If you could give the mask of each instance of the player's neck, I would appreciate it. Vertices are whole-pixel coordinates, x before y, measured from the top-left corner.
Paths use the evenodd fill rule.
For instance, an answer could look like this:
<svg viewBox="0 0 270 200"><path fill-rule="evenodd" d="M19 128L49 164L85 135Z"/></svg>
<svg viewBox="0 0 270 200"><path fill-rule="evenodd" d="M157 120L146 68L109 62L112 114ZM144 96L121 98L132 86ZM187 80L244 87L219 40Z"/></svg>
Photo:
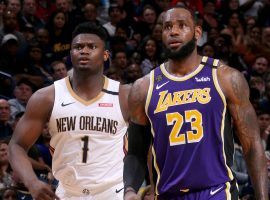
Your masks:
<svg viewBox="0 0 270 200"><path fill-rule="evenodd" d="M87 101L90 100L98 95L101 91L104 86L105 78L103 75L104 74L98 74L90 76L84 77L79 76L79 78L76 74L73 74L73 78L71 78L70 82L72 86L73 91L79 96L85 100Z"/></svg>
<svg viewBox="0 0 270 200"><path fill-rule="evenodd" d="M184 76L191 73L192 72L198 67L201 61L201 56L198 55L196 51L193 51L187 58L179 60L174 60L170 59L165 65L168 72L171 74L178 76Z"/></svg>

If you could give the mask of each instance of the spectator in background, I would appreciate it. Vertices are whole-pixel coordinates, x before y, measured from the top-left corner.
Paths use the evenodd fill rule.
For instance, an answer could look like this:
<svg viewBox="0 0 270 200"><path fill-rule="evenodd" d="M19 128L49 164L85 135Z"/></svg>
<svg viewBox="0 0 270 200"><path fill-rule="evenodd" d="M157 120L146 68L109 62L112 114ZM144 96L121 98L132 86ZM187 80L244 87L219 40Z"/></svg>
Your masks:
<svg viewBox="0 0 270 200"><path fill-rule="evenodd" d="M109 78L120 82L120 83L124 83L124 80L122 78L121 74L120 74L118 69L117 69L112 65L113 66L109 66L111 67L105 71L105 75Z"/></svg>
<svg viewBox="0 0 270 200"><path fill-rule="evenodd" d="M244 13L244 17L247 18L251 16L252 17L253 17L257 18L258 14L258 11L263 7L263 3L262 1L254 0L239 0L239 4L242 11L243 9Z"/></svg>
<svg viewBox="0 0 270 200"><path fill-rule="evenodd" d="M78 12L72 8L72 1L68 0L57 0L55 1L56 9L57 11L61 11L63 12L65 16L66 22L67 27L69 27L69 31L71 31L72 32L75 27L80 21L81 16L81 12L82 11Z"/></svg>
<svg viewBox="0 0 270 200"><path fill-rule="evenodd" d="M8 100L9 106L10 104L11 116L11 120L14 121L16 115L21 112L24 112L28 101L29 99L32 95L34 91L34 87L32 83L29 80L25 79L21 79L16 85L16 86L14 90L14 94L15 98Z"/></svg>
<svg viewBox="0 0 270 200"><path fill-rule="evenodd" d="M156 23L153 28L152 31L151 36L157 41L161 44L162 44L162 24L158 23Z"/></svg>
<svg viewBox="0 0 270 200"><path fill-rule="evenodd" d="M208 1L204 1L203 18L203 27L202 25L203 30L207 32L212 28L218 28L220 24L218 20L217 14L215 8L215 2L214 0L210 0Z"/></svg>
<svg viewBox="0 0 270 200"><path fill-rule="evenodd" d="M31 25L34 29L38 29L39 28L44 27L44 23L41 19L36 16L36 11L37 7L36 0L23 0L22 3L22 14L19 19L19 24L20 30L22 30L27 26Z"/></svg>
<svg viewBox="0 0 270 200"><path fill-rule="evenodd" d="M31 163L35 172L38 177L42 174L44 173L51 172L51 167L46 164L43 159L40 153L36 144L34 144L29 148L28 152L28 156ZM15 129L17 125L17 124L21 118L24 114L24 112L19 112L15 117L14 123L12 128ZM18 182L20 182L19 180Z"/></svg>
<svg viewBox="0 0 270 200"><path fill-rule="evenodd" d="M3 14L6 8L4 0L1 0L0 3L0 28L4 27L3 26Z"/></svg>
<svg viewBox="0 0 270 200"><path fill-rule="evenodd" d="M242 13L240 9L239 2L239 0L226 0L228 1L223 1L222 4L221 12L222 22L226 22L231 14L231 13L235 12L243 14Z"/></svg>
<svg viewBox="0 0 270 200"><path fill-rule="evenodd" d="M250 88L256 88L260 93L260 98L262 98L264 94L265 90L265 82L262 77L258 76L251 76L249 82Z"/></svg>
<svg viewBox="0 0 270 200"><path fill-rule="evenodd" d="M252 65L257 56L262 53L261 47L262 45L262 40L261 27L257 26L258 25L254 25L250 27L247 27L246 30L246 34L244 37L244 42L241 46L240 44L239 54L241 54L245 63L250 66L251 65Z"/></svg>
<svg viewBox="0 0 270 200"><path fill-rule="evenodd" d="M113 57L113 61L112 61L115 68L119 70L122 73L125 68L127 67L128 61L126 52L124 51L119 50L119 51L116 52L112 55L114 55Z"/></svg>
<svg viewBox="0 0 270 200"><path fill-rule="evenodd" d="M261 96L260 92L257 88L251 87L250 88L250 101L256 113L259 112L260 108L259 101L260 103Z"/></svg>
<svg viewBox="0 0 270 200"><path fill-rule="evenodd" d="M207 42L214 43L214 42L219 36L220 32L218 28L211 28L207 33Z"/></svg>
<svg viewBox="0 0 270 200"><path fill-rule="evenodd" d="M249 34L247 33L252 30L251 29L251 28L257 25L258 27L256 20L256 18L252 17L250 17L246 19L245 22L245 33Z"/></svg>
<svg viewBox="0 0 270 200"><path fill-rule="evenodd" d="M10 118L10 106L7 100L3 99L0 99L0 139L4 139L7 138L11 136L13 132L12 127L9 122Z"/></svg>
<svg viewBox="0 0 270 200"><path fill-rule="evenodd" d="M115 51L114 51L115 53L113 54L112 61L110 67L107 72L108 76L114 80L117 80L121 82L121 83L125 81L124 80L123 74L125 69L126 69L128 61L127 59L127 55L125 51L120 49L121 50Z"/></svg>
<svg viewBox="0 0 270 200"><path fill-rule="evenodd" d="M264 5L258 12L258 24L262 27L269 27L270 25L270 17L269 13L270 7L270 0L266 0L264 1Z"/></svg>
<svg viewBox="0 0 270 200"><path fill-rule="evenodd" d="M13 182L12 175L12 170L9 163L8 152L8 142L5 140L0 140L0 189L2 189L7 188L12 186L14 181Z"/></svg>
<svg viewBox="0 0 270 200"><path fill-rule="evenodd" d="M27 43L29 43L34 39L35 33L34 28L31 24L27 24L24 26L25 27L21 29L22 34L23 34L25 39Z"/></svg>
<svg viewBox="0 0 270 200"><path fill-rule="evenodd" d="M57 0L55 1L56 9L65 13L67 13L71 11L72 10L70 2L67 0Z"/></svg>
<svg viewBox="0 0 270 200"><path fill-rule="evenodd" d="M201 55L211 57L213 57L211 58L215 57L215 52L214 45L213 45L210 43L205 43L201 48Z"/></svg>
<svg viewBox="0 0 270 200"><path fill-rule="evenodd" d="M54 81L59 80L67 76L67 68L64 62L60 61L53 61L55 62L51 63L52 74Z"/></svg>
<svg viewBox="0 0 270 200"><path fill-rule="evenodd" d="M13 97L14 81L12 76L11 75L0 70L0 86L1 84L0 91L0 98L9 99Z"/></svg>
<svg viewBox="0 0 270 200"><path fill-rule="evenodd" d="M126 47L126 51L127 55L129 55L134 51L135 51L138 45L136 41L135 42L133 37L132 39L133 33L133 29L126 21L122 21L117 24L115 32L115 36L113 37L122 37L125 42Z"/></svg>
<svg viewBox="0 0 270 200"><path fill-rule="evenodd" d="M140 33L142 38L143 38L146 36L151 35L152 31L157 20L157 13L153 6L148 4L144 6L142 12L141 17L138 23L136 24L135 29L136 32Z"/></svg>
<svg viewBox="0 0 270 200"><path fill-rule="evenodd" d="M157 47L161 53L160 55L163 57L164 57L162 53L163 51L162 36L162 24L156 23L152 31L151 36L152 38L156 40L158 46Z"/></svg>
<svg viewBox="0 0 270 200"><path fill-rule="evenodd" d="M50 38L48 30L45 28L39 28L35 33L35 38L34 38L39 44L42 49L42 50L44 57L44 61L47 65L48 64L52 62L52 58L53 54L52 49L50 45Z"/></svg>
<svg viewBox="0 0 270 200"><path fill-rule="evenodd" d="M140 65L142 61L142 57L140 53L136 51L134 52L133 52L130 58L130 60L133 64L133 62L139 64Z"/></svg>
<svg viewBox="0 0 270 200"><path fill-rule="evenodd" d="M56 8L55 9L55 4L54 2L56 1L46 0L39 0L37 1L36 16L39 18L45 23L48 21L49 17L52 13L53 12L54 12Z"/></svg>
<svg viewBox="0 0 270 200"><path fill-rule="evenodd" d="M221 32L221 33L230 35L232 41L233 49L231 49L237 52L239 49L241 44L243 44L244 38L244 29L242 24L241 18L238 12L232 12L228 17L226 24L226 28L224 28Z"/></svg>
<svg viewBox="0 0 270 200"><path fill-rule="evenodd" d="M239 140L235 134L234 135L234 150L235 148L234 156L233 165L232 169L235 174L237 182L239 189L239 196L242 197L242 189L248 185L249 177L245 160L244 159L243 151Z"/></svg>
<svg viewBox="0 0 270 200"><path fill-rule="evenodd" d="M160 63L160 53L158 47L158 42L150 36L146 37L145 37L142 42L140 48L140 52L142 56L142 60L141 67L143 74L144 75L148 74L151 70L157 67Z"/></svg>
<svg viewBox="0 0 270 200"><path fill-rule="evenodd" d="M44 83L41 81L43 80L38 77L34 76L28 74L26 68L24 68L23 63L19 58L18 55L18 48L19 50L18 43L18 39L15 35L11 34L8 34L3 37L2 43L0 47L0 67L3 72L7 73L11 75L12 75L14 80L17 81L22 80L20 79L25 78L29 80L35 84L37 86L39 86Z"/></svg>
<svg viewBox="0 0 270 200"><path fill-rule="evenodd" d="M2 200L16 200L18 199L17 192L15 189L11 188L8 188L4 189L1 196L2 196Z"/></svg>
<svg viewBox="0 0 270 200"><path fill-rule="evenodd" d="M23 71L22 67L19 64L18 59L17 57L19 48L18 39L14 34L5 34L1 42L0 49L0 67L2 71L11 75L14 75Z"/></svg>
<svg viewBox="0 0 270 200"><path fill-rule="evenodd" d="M257 113L258 122L260 130L260 134L262 142L264 149L265 151L266 149L267 141L270 139L268 139L270 132L270 113L269 113L265 111L261 111Z"/></svg>
<svg viewBox="0 0 270 200"><path fill-rule="evenodd" d="M222 60L224 63L228 64L230 60L232 52L232 43L230 35L224 34L219 34L217 38L215 39L214 44L215 50L215 54L217 58Z"/></svg>
<svg viewBox="0 0 270 200"><path fill-rule="evenodd" d="M131 26L130 28L128 24L125 23L127 22L122 21L118 23L117 23L115 31L115 36L117 36L125 38L127 41L130 38L131 34Z"/></svg>
<svg viewBox="0 0 270 200"><path fill-rule="evenodd" d="M42 47L37 43L31 43L28 48L27 51L26 57L26 61L25 61L27 73L33 76L41 78L43 83L40 87L44 87L44 86L52 84L53 80L53 78L50 74L50 67L44 61L43 53L42 51Z"/></svg>
<svg viewBox="0 0 270 200"><path fill-rule="evenodd" d="M265 56L259 55L261 56L257 56L252 66L251 67L251 75L254 76L259 76L264 79L265 79L266 76L268 71L269 71L269 64L268 60Z"/></svg>
<svg viewBox="0 0 270 200"><path fill-rule="evenodd" d="M81 21L83 22L87 22L86 21L95 23L97 25L101 25L100 21L97 18L98 15L97 6L95 3L91 2L87 2L82 9L83 13Z"/></svg>
<svg viewBox="0 0 270 200"><path fill-rule="evenodd" d="M49 32L50 41L49 43L52 50L52 61L65 59L65 57L69 55L70 48L71 32L68 32L69 30L68 26L67 26L65 14L63 11L55 11L50 17L49 21L47 25L47 29Z"/></svg>
<svg viewBox="0 0 270 200"><path fill-rule="evenodd" d="M48 124L46 124L42 131L42 133L40 137L37 142L36 146L45 164L49 166L50 167L52 167L52 155L50 151L50 144L51 136L49 132Z"/></svg>
<svg viewBox="0 0 270 200"><path fill-rule="evenodd" d="M138 79L142 77L143 76L141 68L139 64L135 62L131 62L124 71L123 77L125 85L126 84L130 84L134 82Z"/></svg>
<svg viewBox="0 0 270 200"><path fill-rule="evenodd" d="M38 43L42 46L46 47L49 43L50 37L49 39L49 34L48 30L44 28L41 28L36 31L36 35L35 36Z"/></svg>
<svg viewBox="0 0 270 200"><path fill-rule="evenodd" d="M16 14L16 16L18 16L18 18L21 11L21 1L19 0L7 0L7 2L6 9Z"/></svg>
<svg viewBox="0 0 270 200"><path fill-rule="evenodd" d="M120 36L113 36L115 37L111 37L110 40L110 52L125 51L126 51L127 48L126 43L126 39Z"/></svg>
<svg viewBox="0 0 270 200"><path fill-rule="evenodd" d="M267 83L266 81L265 89L265 93L264 97L260 99L259 103L260 109L265 111L269 113L270 113L270 82L269 79Z"/></svg>
<svg viewBox="0 0 270 200"><path fill-rule="evenodd" d="M268 58L270 58L270 26L263 28L262 33L262 51L263 55L264 55Z"/></svg>
<svg viewBox="0 0 270 200"><path fill-rule="evenodd" d="M10 33L16 36L17 38L19 50L19 52L18 52L20 56L23 56L23 54L25 51L27 45L24 37L22 33L18 31L17 32L18 24L18 20L16 14L6 9L3 15L3 26L0 30L0 40L1 42L4 36L5 35Z"/></svg>
<svg viewBox="0 0 270 200"><path fill-rule="evenodd" d="M110 6L108 10L109 18L110 21L104 24L103 26L107 31L110 37L113 37L115 34L116 27L117 23L119 23L123 18L123 8L121 7L117 4L113 3L114 4L110 4Z"/></svg>

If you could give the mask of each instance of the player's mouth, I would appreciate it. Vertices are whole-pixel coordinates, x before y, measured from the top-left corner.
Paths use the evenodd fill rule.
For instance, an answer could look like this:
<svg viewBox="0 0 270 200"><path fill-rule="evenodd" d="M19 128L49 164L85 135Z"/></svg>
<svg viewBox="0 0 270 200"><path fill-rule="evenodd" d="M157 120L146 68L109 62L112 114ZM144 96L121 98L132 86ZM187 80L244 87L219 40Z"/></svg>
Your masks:
<svg viewBox="0 0 270 200"><path fill-rule="evenodd" d="M175 49L173 48L177 48L183 43L179 41L171 41L173 42L169 42L169 47Z"/></svg>
<svg viewBox="0 0 270 200"><path fill-rule="evenodd" d="M90 60L87 58L82 58L80 59L79 60L79 64L83 65L88 64Z"/></svg>

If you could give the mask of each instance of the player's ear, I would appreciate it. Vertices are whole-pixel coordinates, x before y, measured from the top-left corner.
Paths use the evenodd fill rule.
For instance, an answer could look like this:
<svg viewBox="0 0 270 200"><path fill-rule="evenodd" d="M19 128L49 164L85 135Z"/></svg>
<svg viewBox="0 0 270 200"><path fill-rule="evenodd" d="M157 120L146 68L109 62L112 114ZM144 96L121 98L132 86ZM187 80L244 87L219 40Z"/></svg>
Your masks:
<svg viewBox="0 0 270 200"><path fill-rule="evenodd" d="M105 50L104 53L104 61L107 61L109 59L110 53L108 50Z"/></svg>
<svg viewBox="0 0 270 200"><path fill-rule="evenodd" d="M202 30L201 26L195 26L195 34L194 32L195 36L195 39L198 40L200 39L202 34Z"/></svg>

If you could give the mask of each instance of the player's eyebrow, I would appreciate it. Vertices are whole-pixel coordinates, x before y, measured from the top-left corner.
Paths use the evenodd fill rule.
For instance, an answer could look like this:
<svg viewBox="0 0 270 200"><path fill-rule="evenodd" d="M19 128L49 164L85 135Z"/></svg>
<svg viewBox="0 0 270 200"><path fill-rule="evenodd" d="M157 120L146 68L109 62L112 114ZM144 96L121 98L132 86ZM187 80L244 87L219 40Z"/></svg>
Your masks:
<svg viewBox="0 0 270 200"><path fill-rule="evenodd" d="M75 44L73 45L80 44L78 45L83 44L92 45L93 44L97 44L97 42L92 41L94 42L90 41L84 42L78 41L73 43Z"/></svg>

